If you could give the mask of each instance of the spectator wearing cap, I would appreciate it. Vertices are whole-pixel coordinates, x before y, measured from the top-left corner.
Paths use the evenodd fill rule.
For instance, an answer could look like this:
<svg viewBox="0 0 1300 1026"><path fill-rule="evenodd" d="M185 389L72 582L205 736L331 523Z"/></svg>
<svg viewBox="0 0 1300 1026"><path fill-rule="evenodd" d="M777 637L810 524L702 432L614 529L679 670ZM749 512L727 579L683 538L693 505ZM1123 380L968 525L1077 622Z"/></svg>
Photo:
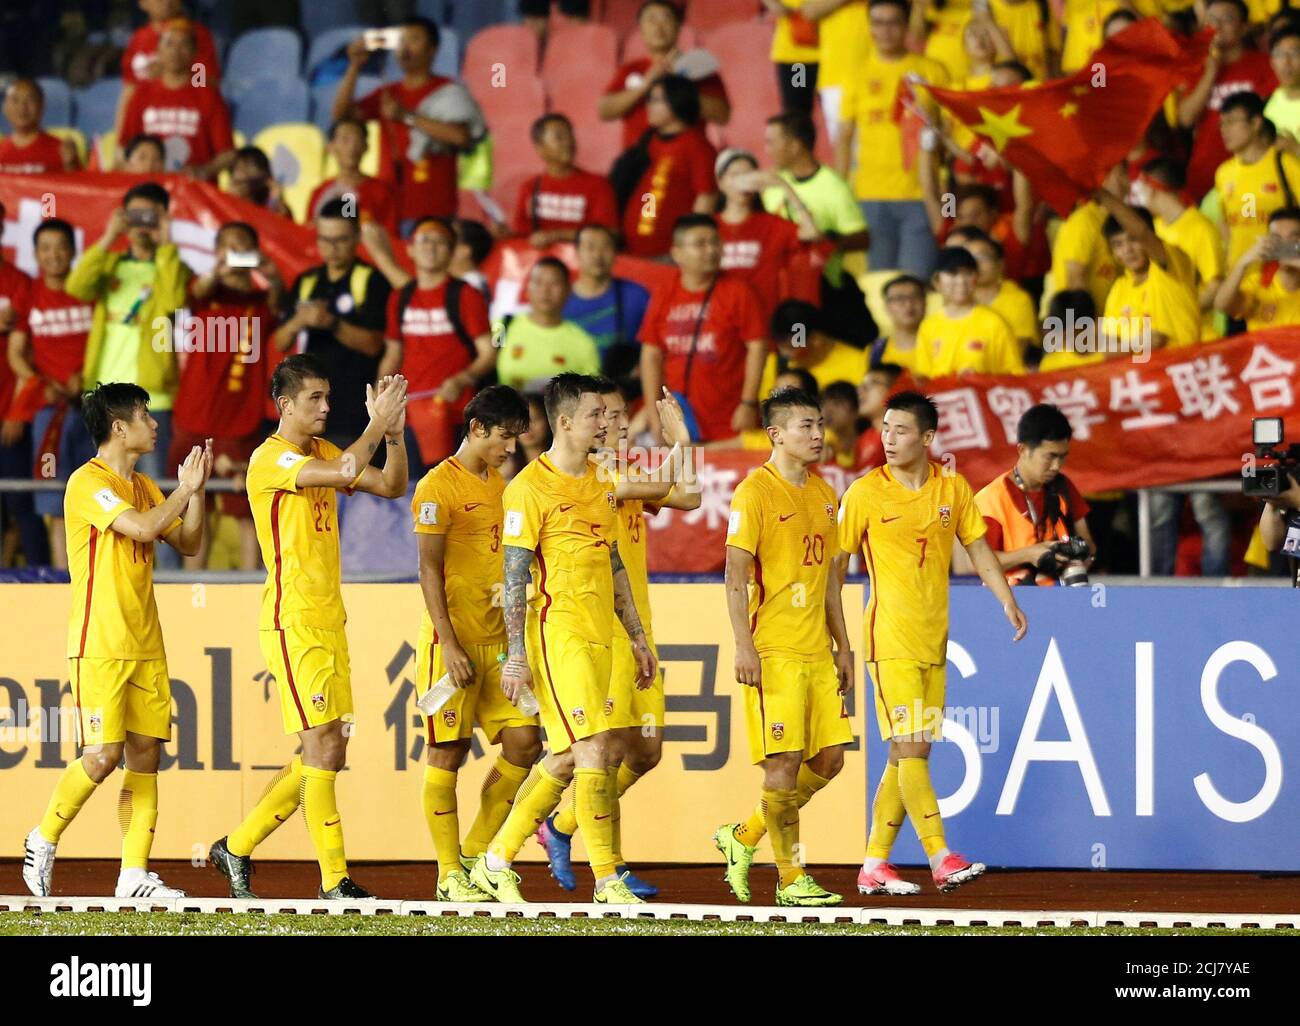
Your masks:
<svg viewBox="0 0 1300 1026"><path fill-rule="evenodd" d="M1267 55L1246 45L1250 14L1244 0L1211 0L1204 7L1204 24L1214 29L1215 35L1200 78L1194 88L1180 95L1177 104L1178 126L1194 131L1193 149L1187 172L1187 187L1192 198L1198 200L1216 184L1216 171L1234 151L1228 137L1220 133L1220 120L1226 112L1226 102L1240 93L1252 92L1261 97L1270 95L1276 87L1277 81ZM1228 258L1231 264L1240 254Z"/></svg>
<svg viewBox="0 0 1300 1026"><path fill-rule="evenodd" d="M155 176L165 173L165 160L166 150L164 141L157 136L143 133L132 138L125 147L122 171L145 176Z"/></svg>
<svg viewBox="0 0 1300 1026"><path fill-rule="evenodd" d="M996 312L975 300L975 289L978 267L974 257L964 248L951 247L939 251L932 283L941 298L941 307L926 316L919 327L913 372L919 378L930 379L968 373L989 374L1021 374L1025 372L1021 348L1005 321Z"/></svg>
<svg viewBox="0 0 1300 1026"><path fill-rule="evenodd" d="M1039 326L1033 302L1028 293L1019 285L1005 276L1004 252L1001 244L980 230L969 228L964 231L959 244L974 256L978 267L975 291L975 301L990 308L1000 315L1011 329L1022 349L1039 344Z"/></svg>
<svg viewBox="0 0 1300 1026"><path fill-rule="evenodd" d="M70 140L63 140L43 130L41 125L44 113L44 92L37 81L22 75L11 82L4 93L3 111L10 128L10 134L0 142L0 174L47 174L78 170L80 165L75 144Z"/></svg>
<svg viewBox="0 0 1300 1026"><path fill-rule="evenodd" d="M132 91L123 114L118 139L131 139L142 133L158 136L164 141L166 171L184 171L203 180L215 179L220 172L229 168L234 158L234 146L229 110L215 82L200 79L195 73L196 47L194 22L172 21L163 26L158 45L159 76L139 82Z"/></svg>
<svg viewBox="0 0 1300 1026"><path fill-rule="evenodd" d="M357 257L360 236L358 216L346 208L344 199L327 201L315 219L317 249L323 262L302 272L286 295L281 322L272 339L278 352L304 352L315 356L325 368L332 386L325 438L345 449L364 430L370 418L365 407L365 385L377 382L380 356L384 349L385 318L391 286L381 273Z"/></svg>
<svg viewBox="0 0 1300 1026"><path fill-rule="evenodd" d="M1300 209L1292 207L1275 211L1270 216L1268 233L1254 242L1235 264L1218 290L1214 307L1231 318L1244 320L1247 330L1255 331L1277 326L1300 324L1300 255L1282 255L1279 251L1284 244L1291 253L1300 252Z"/></svg>
<svg viewBox="0 0 1300 1026"><path fill-rule="evenodd" d="M1279 146L1296 155L1300 155L1300 24L1288 20L1270 36L1270 63L1278 84L1265 105L1265 117L1275 126Z"/></svg>
<svg viewBox="0 0 1300 1026"><path fill-rule="evenodd" d="M279 183L273 176L270 162L265 152L256 146L248 145L236 150L230 169L228 193L234 196L277 215L293 219L283 199Z"/></svg>
<svg viewBox="0 0 1300 1026"><path fill-rule="evenodd" d="M531 140L546 169L521 183L511 227L515 234L526 237L535 249L544 249L556 242L573 242L579 228L585 224L598 224L615 230L618 220L614 192L606 178L581 169L575 165L576 143L572 123L564 114L552 113L538 118L531 127Z"/></svg>
<svg viewBox="0 0 1300 1026"><path fill-rule="evenodd" d="M1156 234L1165 242L1178 248L1191 259L1196 271L1198 305L1201 312L1201 337L1205 339L1218 337L1219 333L1213 314L1214 300L1224 276L1223 238L1216 225L1197 208L1184 202L1185 172L1177 162L1163 156L1145 163L1131 193L1140 205L1145 206L1153 213Z"/></svg>
<svg viewBox="0 0 1300 1026"><path fill-rule="evenodd" d="M623 216L623 233L629 254L646 258L666 257L673 245L673 227L679 218L689 213L710 214L717 208L717 189L714 171L716 152L700 127L700 99L695 85L682 75L668 74L658 79L649 91L647 114L653 132L647 143L648 165L632 193Z"/></svg>
<svg viewBox="0 0 1300 1026"><path fill-rule="evenodd" d="M812 374L820 391L834 381L844 381L856 385L864 376L868 359L867 353L834 337L826 328L820 311L813 304L799 300L786 300L778 305L770 319L770 333L777 351L767 357L759 390L760 397L765 398L770 394L777 374L788 367L800 368Z"/></svg>
<svg viewBox="0 0 1300 1026"><path fill-rule="evenodd" d="M356 118L380 121L379 178L396 190L399 226L408 235L416 219L425 216L454 217L457 205L457 153L469 150L486 132L481 110L464 85L430 71L440 43L440 32L434 21L418 16L403 20L395 58L403 78L382 86L354 103L355 89L361 70L371 55L362 37L355 40L347 48L349 63L334 100L332 119Z"/></svg>
<svg viewBox="0 0 1300 1026"><path fill-rule="evenodd" d="M715 173L721 195L718 216L718 227L723 246L722 270L734 272L749 282L764 305L764 314L769 316L781 297L790 294L787 270L803 249L799 240L799 229L790 221L767 212L762 208L760 189L771 182L759 172L756 158L748 151L732 148L722 151L715 163ZM802 221L811 227L811 220L804 207ZM803 207L795 196L792 201Z"/></svg>
<svg viewBox="0 0 1300 1026"><path fill-rule="evenodd" d="M353 199L363 224L373 220L393 235L398 232L397 207L391 185L365 174L360 166L368 147L366 123L358 118L346 117L333 122L329 131L327 150L339 167L334 177L324 181L313 190L307 205L307 217L314 220L325 203L333 199Z"/></svg>
<svg viewBox="0 0 1300 1026"><path fill-rule="evenodd" d="M640 330L649 302L649 292L637 282L613 276L617 248L614 234L607 226L585 225L578 230L575 247L578 272L563 309L564 318L580 327L593 338L600 354L604 374L620 382L637 373L640 360Z"/></svg>
<svg viewBox="0 0 1300 1026"><path fill-rule="evenodd" d="M649 108L651 91L654 85L670 74L680 75L695 83L699 94L699 118L711 123L726 124L730 117L730 107L725 87L718 73L720 67L716 58L706 50L698 49L683 53L678 47L683 15L678 6L669 0L646 0L638 11L638 32L649 56L632 59L618 69L597 106L599 116L604 121L623 120L623 146L631 147L641 139L648 128L655 127Z"/></svg>
<svg viewBox="0 0 1300 1026"><path fill-rule="evenodd" d="M600 358L595 342L585 330L564 318L563 311L570 289L569 271L564 263L553 257L544 257L531 268L527 284L530 309L514 317L506 329L497 368L500 382L521 391L538 391L556 374L567 372L592 375L600 374Z"/></svg>
<svg viewBox="0 0 1300 1026"><path fill-rule="evenodd" d="M1221 164L1214 176L1228 233L1227 265L1234 265L1254 241L1266 233L1269 215L1275 210L1300 203L1300 159L1278 148L1266 126L1263 101L1255 92L1236 92L1223 102L1217 122L1223 141L1232 156ZM1227 1L1217 0L1216 11Z"/></svg>
<svg viewBox="0 0 1300 1026"><path fill-rule="evenodd" d="M930 274L935 257L935 240L931 233L918 167L905 164L902 133L896 111L905 76L915 75L924 83L946 87L950 77L940 64L907 50L908 8L907 0L873 0L869 10L874 51L844 95L840 133L836 141L836 170L846 179L853 163L855 137L858 146L855 192L871 230L870 263L873 268L906 270L923 277ZM923 90L916 90L916 102L933 118L939 117L936 105Z"/></svg>
<svg viewBox="0 0 1300 1026"><path fill-rule="evenodd" d="M709 442L760 426L758 392L768 345L761 304L750 286L732 273L721 271L722 242L712 216L692 213L677 220L673 233L672 258L679 271L669 284L655 288L641 330L641 370L642 395L657 396L665 385L677 395L694 440ZM646 403L647 427L656 438L661 432L655 405Z"/></svg>
<svg viewBox="0 0 1300 1026"><path fill-rule="evenodd" d="M927 286L922 280L912 275L902 274L888 280L881 291L891 327L890 332L876 340L871 347L870 358L871 365L890 364L910 369L915 365L919 327L927 314Z"/></svg>

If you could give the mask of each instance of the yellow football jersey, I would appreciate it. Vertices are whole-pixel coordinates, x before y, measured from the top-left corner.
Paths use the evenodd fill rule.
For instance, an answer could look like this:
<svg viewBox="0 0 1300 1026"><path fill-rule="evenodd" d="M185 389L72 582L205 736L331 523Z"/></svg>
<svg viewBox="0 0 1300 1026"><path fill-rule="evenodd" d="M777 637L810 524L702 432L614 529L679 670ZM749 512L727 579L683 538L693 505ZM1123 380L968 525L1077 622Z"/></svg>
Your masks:
<svg viewBox="0 0 1300 1026"><path fill-rule="evenodd" d="M1101 231L1108 214L1099 204L1090 201L1077 207L1061 225L1053 241L1050 280L1052 294L1068 289L1067 263L1074 262L1085 268L1088 289L1099 312L1104 309L1107 295L1118 272L1108 244Z"/></svg>
<svg viewBox="0 0 1300 1026"><path fill-rule="evenodd" d="M619 500L617 504L617 537L619 551L627 572L634 601L642 625L648 633L652 627L648 574L646 504L643 500ZM622 623L618 621L616 630L626 636ZM617 480L627 471L620 471Z"/></svg>
<svg viewBox="0 0 1300 1026"><path fill-rule="evenodd" d="M837 497L828 483L811 471L802 488L789 483L769 461L754 470L737 486L732 498L726 543L754 555L753 576L749 586L750 623L756 649L763 658L776 655L800 658L823 656L831 649L826 620L825 601L830 562L839 552L836 524Z"/></svg>
<svg viewBox="0 0 1300 1026"><path fill-rule="evenodd" d="M1253 266L1244 276L1239 290L1244 302L1243 316L1250 332L1283 325L1300 325L1300 289L1291 292L1285 288L1276 263Z"/></svg>
<svg viewBox="0 0 1300 1026"><path fill-rule="evenodd" d="M68 656L74 658L133 660L163 659L165 654L153 588L154 543L137 542L109 527L126 510L148 511L165 501L155 482L143 474L133 473L129 482L96 457L70 474L65 491L64 512L72 600L68 638ZM181 525L178 518L168 532Z"/></svg>
<svg viewBox="0 0 1300 1026"><path fill-rule="evenodd" d="M1279 176L1279 162L1293 194L1300 194L1300 160L1288 153L1281 153L1273 146L1261 157L1249 165L1235 155L1220 165L1216 172L1215 181L1228 231L1227 266L1233 266L1257 239L1268 231L1269 215L1287 205L1286 190Z"/></svg>
<svg viewBox="0 0 1300 1026"><path fill-rule="evenodd" d="M415 489L411 507L415 534L445 535L444 582L448 611L456 637L461 645L504 643L506 639L499 594L502 581L502 531L504 479L496 469L488 467L486 481L467 469L452 456L444 460L424 476ZM422 630L433 637L433 625L426 606L422 614Z"/></svg>
<svg viewBox="0 0 1300 1026"><path fill-rule="evenodd" d="M1174 245L1190 258L1196 273L1195 287L1198 295L1205 283L1223 277L1225 272L1222 236L1216 225L1197 208L1188 206L1173 222L1167 223L1159 218L1155 218L1155 230L1162 241ZM1210 339L1220 337L1213 309L1201 311L1201 339Z"/></svg>
<svg viewBox="0 0 1300 1026"><path fill-rule="evenodd" d="M1025 374L1020 344L1003 318L989 307L977 305L961 318L951 318L941 310L926 317L919 326L914 371L925 378L937 378L968 372L984 374Z"/></svg>
<svg viewBox="0 0 1300 1026"><path fill-rule="evenodd" d="M506 487L503 497L504 512L503 540L506 545L534 550L536 556L532 568L534 591L530 601L530 616L539 617L543 625L557 625L593 644L610 646L613 635L613 579L610 558L613 544L617 541L617 503L613 476L589 462L583 477L573 477L558 470L545 453L528 464Z"/></svg>
<svg viewBox="0 0 1300 1026"><path fill-rule="evenodd" d="M1193 286L1195 272L1188 257L1175 246L1165 245L1170 265L1168 271L1151 261L1144 282L1138 284L1127 271L1118 278L1109 292L1104 312L1106 331L1121 340L1139 337L1148 318L1152 331L1166 335L1168 348L1178 348L1195 344L1200 340L1201 318Z"/></svg>
<svg viewBox="0 0 1300 1026"><path fill-rule="evenodd" d="M341 596L341 573L336 490L330 487L299 488L296 482L299 471L310 460L335 460L343 451L325 439L313 438L305 451L277 434L273 434L252 453L247 474L247 491L267 578L264 588L259 627L263 630L300 626L342 631L346 619Z"/></svg>
<svg viewBox="0 0 1300 1026"><path fill-rule="evenodd" d="M886 364L893 364L908 370L914 369L916 358L916 347L906 350L899 349L892 335L886 338L879 362Z"/></svg>
<svg viewBox="0 0 1300 1026"><path fill-rule="evenodd" d="M840 514L839 539L842 550L851 553L862 549L871 582L870 593L864 616L866 660L908 659L931 664L945 664L948 632L949 575L954 539L966 545L986 534L986 525L976 506L971 487L961 474L945 472L940 464L931 462L928 481L916 492L897 482L886 464L857 479L844 494Z"/></svg>
<svg viewBox="0 0 1300 1026"><path fill-rule="evenodd" d="M1015 282L1009 279L1002 279L997 294L989 305L1008 325L1017 341L1023 338L1035 343L1039 342L1040 328L1033 302L1028 293Z"/></svg>

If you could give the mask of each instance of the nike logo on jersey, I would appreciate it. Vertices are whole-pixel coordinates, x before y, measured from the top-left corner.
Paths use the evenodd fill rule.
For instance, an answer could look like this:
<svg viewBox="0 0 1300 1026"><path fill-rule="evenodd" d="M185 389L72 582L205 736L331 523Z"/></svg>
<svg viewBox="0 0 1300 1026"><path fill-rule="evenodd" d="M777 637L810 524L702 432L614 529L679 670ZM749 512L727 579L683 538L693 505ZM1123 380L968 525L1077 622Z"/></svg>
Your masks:
<svg viewBox="0 0 1300 1026"><path fill-rule="evenodd" d="M595 820L599 821L609 819L612 814L608 814L604 815L596 815Z"/></svg>
<svg viewBox="0 0 1300 1026"><path fill-rule="evenodd" d="M55 814L58 818L67 822L71 822L74 817L65 817L60 813L56 810Z"/></svg>
<svg viewBox="0 0 1300 1026"><path fill-rule="evenodd" d="M440 811L435 810L434 815L437 816L442 816L454 813L457 810L453 809L454 810Z"/></svg>
<svg viewBox="0 0 1300 1026"><path fill-rule="evenodd" d="M928 819L940 814L937 810L935 813L925 814L924 818Z"/></svg>
<svg viewBox="0 0 1300 1026"><path fill-rule="evenodd" d="M336 818L335 820L331 821L326 821L323 825L326 827L331 827L339 824L341 820L340 818Z"/></svg>
<svg viewBox="0 0 1300 1026"><path fill-rule="evenodd" d="M287 822L285 818L281 817L277 814L273 814L275 819L281 823Z"/></svg>
<svg viewBox="0 0 1300 1026"><path fill-rule="evenodd" d="M575 504L561 504L558 508L560 513L564 513L568 511L573 508Z"/></svg>
<svg viewBox="0 0 1300 1026"><path fill-rule="evenodd" d="M887 821L887 825L890 827L896 828L901 826L901 823L895 823L891 821Z"/></svg>
<svg viewBox="0 0 1300 1026"><path fill-rule="evenodd" d="M464 511L469 512L477 508L483 504L481 503L470 503L465 505Z"/></svg>
<svg viewBox="0 0 1300 1026"><path fill-rule="evenodd" d="M892 517L882 517L881 522L882 524L890 522L901 518L901 515L897 515Z"/></svg>
<svg viewBox="0 0 1300 1026"><path fill-rule="evenodd" d="M792 513L791 514L779 515L779 522L785 522L798 514Z"/></svg>

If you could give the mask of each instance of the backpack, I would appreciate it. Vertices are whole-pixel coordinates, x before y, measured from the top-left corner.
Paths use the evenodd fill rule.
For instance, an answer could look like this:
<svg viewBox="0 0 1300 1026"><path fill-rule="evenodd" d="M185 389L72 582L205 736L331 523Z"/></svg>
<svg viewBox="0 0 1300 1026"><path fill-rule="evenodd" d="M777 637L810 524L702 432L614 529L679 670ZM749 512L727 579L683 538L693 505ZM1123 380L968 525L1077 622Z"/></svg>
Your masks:
<svg viewBox="0 0 1300 1026"><path fill-rule="evenodd" d="M466 286L463 281L454 277L449 277L446 284L445 308L453 330L472 358L478 357L475 342L466 329L460 316L460 302L461 290ZM411 301L418 282L413 278L404 285L399 293L397 322L400 327L404 319L405 312Z"/></svg>

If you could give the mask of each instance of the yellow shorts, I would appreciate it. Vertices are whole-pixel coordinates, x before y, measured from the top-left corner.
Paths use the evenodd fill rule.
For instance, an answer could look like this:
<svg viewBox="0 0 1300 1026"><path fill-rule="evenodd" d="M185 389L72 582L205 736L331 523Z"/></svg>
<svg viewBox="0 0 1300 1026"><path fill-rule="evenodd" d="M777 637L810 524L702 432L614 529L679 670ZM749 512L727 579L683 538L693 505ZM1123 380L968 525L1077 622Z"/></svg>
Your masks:
<svg viewBox="0 0 1300 1026"><path fill-rule="evenodd" d="M828 654L812 660L778 656L761 658L762 684L756 687L744 687L748 733L752 763L759 764L768 756L785 752L802 751L806 762L827 747L851 743L853 738L851 724L843 698L838 692L839 684L833 658Z"/></svg>
<svg viewBox="0 0 1300 1026"><path fill-rule="evenodd" d="M616 627L612 645L611 674L606 706L609 728L643 727L650 724L661 729L664 725L665 701L662 669L657 670L654 682L644 690L636 687L639 673L630 640L620 628ZM657 653L652 633L647 630L646 639L651 651Z"/></svg>
<svg viewBox="0 0 1300 1026"><path fill-rule="evenodd" d="M348 648L344 631L298 626L275 630L259 630L259 640L266 664L279 685L284 730L288 734L296 733L340 719L351 718L353 711Z"/></svg>
<svg viewBox="0 0 1300 1026"><path fill-rule="evenodd" d="M868 663L868 671L873 683L874 702L881 736L884 740L918 734L925 734L928 740L941 740L945 698L946 664L931 664L905 659L891 659Z"/></svg>
<svg viewBox="0 0 1300 1026"><path fill-rule="evenodd" d="M611 664L611 647L594 644L562 627L541 624L539 619L529 616L526 628L526 640L533 680L533 689L539 702L541 723L546 732L548 748L553 755L568 751L574 742L608 731L607 706Z"/></svg>
<svg viewBox="0 0 1300 1026"><path fill-rule="evenodd" d="M83 747L124 742L128 732L167 740L171 738L172 708L169 673L165 659L125 660L83 657L70 659L70 676L78 722L78 743Z"/></svg>
<svg viewBox="0 0 1300 1026"><path fill-rule="evenodd" d="M501 731L507 727L538 726L538 718L523 715L506 697L501 688L501 664L497 658L506 652L505 643L463 646L474 665L475 679L469 686L457 689L434 717L426 717L426 741L431 745L471 738L476 724L481 727L492 745L498 743ZM422 629L417 646L417 694L422 697L447 671L443 659L443 646L433 642L433 633Z"/></svg>

